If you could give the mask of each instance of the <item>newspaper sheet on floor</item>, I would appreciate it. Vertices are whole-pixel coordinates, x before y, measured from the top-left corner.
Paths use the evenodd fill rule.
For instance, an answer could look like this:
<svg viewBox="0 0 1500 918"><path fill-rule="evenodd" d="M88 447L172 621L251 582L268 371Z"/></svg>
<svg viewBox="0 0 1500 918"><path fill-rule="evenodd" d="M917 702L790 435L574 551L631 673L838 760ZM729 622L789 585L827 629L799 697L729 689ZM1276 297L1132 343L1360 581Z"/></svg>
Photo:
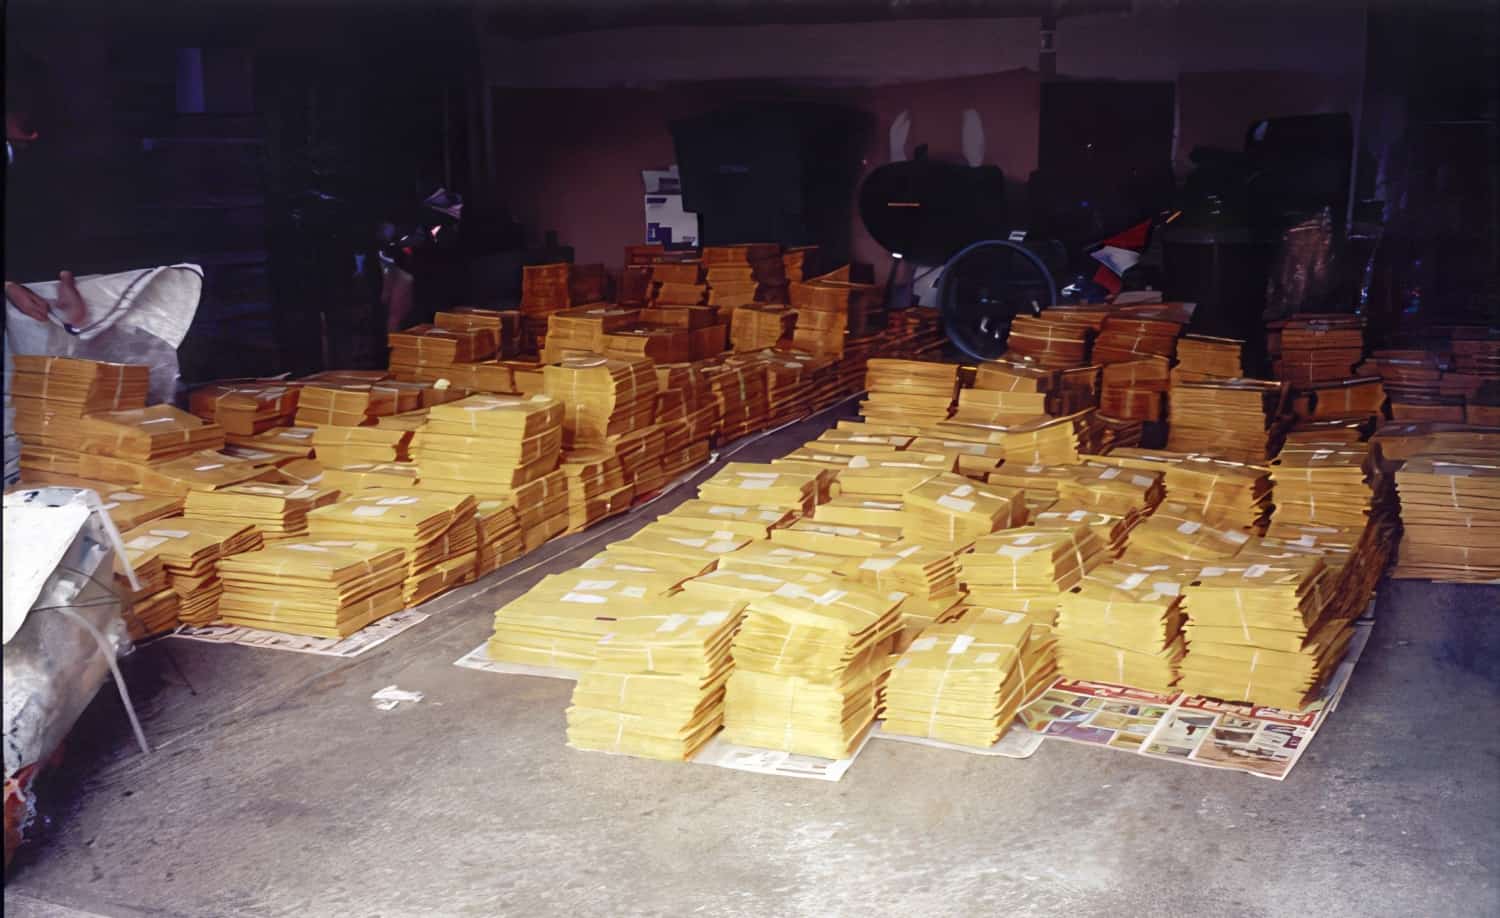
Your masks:
<svg viewBox="0 0 1500 918"><path fill-rule="evenodd" d="M1178 694L1167 695L1106 683L1060 680L1018 715L1019 724L1041 737L1125 750L1141 755L1207 767L1235 770L1283 781L1325 720L1336 709L1373 627L1373 620L1359 621L1346 654L1318 700L1299 712Z"/></svg>
<svg viewBox="0 0 1500 918"><path fill-rule="evenodd" d="M873 733L871 729L848 758L835 760L791 753L786 751L743 746L729 743L720 732L701 747L690 761L694 763L759 774L836 782L840 780L867 745Z"/></svg>
<svg viewBox="0 0 1500 918"><path fill-rule="evenodd" d="M459 659L454 662L455 666L505 675L518 675L560 679L577 682L579 675L577 671L559 667L551 667L492 660L487 656L487 643L482 643Z"/></svg>
<svg viewBox="0 0 1500 918"><path fill-rule="evenodd" d="M873 738L977 755L1024 759L1030 757L1041 745L1044 738L1041 734L1025 729L1019 724L1014 724L993 746L982 748L962 745L929 738L887 733L883 731L883 723L878 721L872 734Z"/></svg>
<svg viewBox="0 0 1500 918"><path fill-rule="evenodd" d="M409 609L387 616L344 638L311 637L231 625L183 626L165 637L221 644L232 644L269 649L347 658L361 655L429 618L426 613Z"/></svg>

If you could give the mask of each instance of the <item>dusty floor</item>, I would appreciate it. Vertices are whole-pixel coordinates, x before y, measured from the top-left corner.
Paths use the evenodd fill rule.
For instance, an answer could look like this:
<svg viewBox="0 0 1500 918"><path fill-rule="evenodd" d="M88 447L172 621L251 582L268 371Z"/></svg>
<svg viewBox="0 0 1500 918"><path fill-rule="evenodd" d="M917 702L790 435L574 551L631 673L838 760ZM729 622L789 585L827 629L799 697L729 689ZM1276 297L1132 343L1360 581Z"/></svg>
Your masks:
<svg viewBox="0 0 1500 918"><path fill-rule="evenodd" d="M158 753L137 756L114 691L105 687L43 797L48 818L19 856L4 894L7 916L64 916L755 915L1378 916L1500 915L1500 588L1383 583L1376 630L1341 706L1284 784L1053 742L1025 761L977 757L888 742L872 742L841 783L829 784L575 752L564 745L563 713L571 683L475 672L450 665L488 635L492 610L546 572L542 567L497 586L535 557L496 575L485 592L352 661L175 640L159 641L131 657L128 674ZM818 432L812 421L748 446L737 458L770 458ZM425 702L388 712L374 710L369 694L391 683L425 692ZM585 543L545 567L572 566L599 548Z"/></svg>

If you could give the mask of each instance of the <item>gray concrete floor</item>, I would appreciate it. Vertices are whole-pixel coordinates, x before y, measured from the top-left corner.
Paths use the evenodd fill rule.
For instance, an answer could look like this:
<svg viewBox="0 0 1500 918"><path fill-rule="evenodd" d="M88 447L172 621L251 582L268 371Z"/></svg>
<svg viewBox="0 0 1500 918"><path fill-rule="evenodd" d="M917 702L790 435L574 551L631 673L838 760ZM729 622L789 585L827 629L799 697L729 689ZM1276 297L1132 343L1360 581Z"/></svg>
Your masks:
<svg viewBox="0 0 1500 918"><path fill-rule="evenodd" d="M138 756L112 688L103 689L43 793L44 820L14 864L4 897L7 915L49 918L80 915L153 916L679 915L1474 916L1500 913L1500 589L1389 581L1381 586L1376 629L1342 704L1285 783L1052 742L1024 761L978 757L890 742L871 742L842 783L830 784L583 753L563 745L569 682L478 673L451 664L488 636L492 611L550 569L574 565L599 547L583 543L547 566L495 587L534 557L494 576L478 595L353 661L167 639L132 656L127 672L158 753ZM749 446L735 458L770 459L824 426L810 421ZM425 702L388 712L373 710L370 693L391 683L425 692ZM671 505L676 495L640 514L639 523Z"/></svg>

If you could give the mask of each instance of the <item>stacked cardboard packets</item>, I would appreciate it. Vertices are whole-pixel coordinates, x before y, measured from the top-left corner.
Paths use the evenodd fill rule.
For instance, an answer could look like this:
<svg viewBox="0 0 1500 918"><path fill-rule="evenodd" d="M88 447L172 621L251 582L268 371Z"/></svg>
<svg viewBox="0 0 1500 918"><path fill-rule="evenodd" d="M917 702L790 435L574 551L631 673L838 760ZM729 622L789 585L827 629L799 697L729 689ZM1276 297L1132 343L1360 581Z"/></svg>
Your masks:
<svg viewBox="0 0 1500 918"><path fill-rule="evenodd" d="M1055 630L1058 636L1058 671L1068 679L1109 682L1168 693L1180 677L1179 667L1186 651L1183 629L1186 618L1181 606L1181 589L1196 573L1196 566L1155 564L1143 566L1117 562L1094 569L1075 587L1062 595Z"/></svg>
<svg viewBox="0 0 1500 918"><path fill-rule="evenodd" d="M569 524L567 532L579 532L598 521L628 510L635 488L627 481L623 465L612 450L594 449L581 449L564 453L561 466L567 480Z"/></svg>
<svg viewBox="0 0 1500 918"><path fill-rule="evenodd" d="M1002 737L1025 702L1054 679L1052 639L1047 633L1033 628L1026 614L1017 612L998 620L958 621L928 626L895 663L884 687L883 732L922 737L988 749Z"/></svg>
<svg viewBox="0 0 1500 918"><path fill-rule="evenodd" d="M1427 578L1448 582L1494 582L1500 579L1500 476L1493 450L1479 445L1474 437L1460 437L1454 446L1431 446L1408 459L1395 474L1400 499L1403 534L1394 576Z"/></svg>
<svg viewBox="0 0 1500 918"><path fill-rule="evenodd" d="M944 420L951 415L957 387L957 366L953 364L930 363L879 358L868 361L865 386L870 396L860 404L861 413L870 423L896 425L928 424Z"/></svg>
<svg viewBox="0 0 1500 918"><path fill-rule="evenodd" d="M80 475L79 458L84 449L80 434L81 419L89 413L144 408L149 384L149 368L142 365L115 364L74 358L14 355L12 377L6 381L12 404L15 434L21 439L20 467L31 473Z"/></svg>
<svg viewBox="0 0 1500 918"><path fill-rule="evenodd" d="M375 621L405 607L402 585L408 575L402 549L390 545L352 540L296 539L274 544L263 550L228 558L220 563L220 574L225 584L221 607L225 622L267 630L321 637L346 637Z"/></svg>
<svg viewBox="0 0 1500 918"><path fill-rule="evenodd" d="M949 545L956 549L964 547L993 532L1020 526L1025 522L1027 511L1021 492L969 480L957 475L943 473L905 493L903 497L903 509L906 520L901 530L902 537L909 542Z"/></svg>
<svg viewBox="0 0 1500 918"><path fill-rule="evenodd" d="M621 360L593 357L569 359L544 368L545 392L563 405L564 446L597 446L606 444L609 438L648 427L652 424L656 405L657 381L654 366L650 360Z"/></svg>
<svg viewBox="0 0 1500 918"><path fill-rule="evenodd" d="M477 539L475 519L476 500L472 495L417 489L396 489L370 488L352 495L344 500L307 513L309 537L321 541L356 540L402 549L406 575L401 584L401 597L406 607L414 606L438 594L473 579L476 568Z"/></svg>
<svg viewBox="0 0 1500 918"><path fill-rule="evenodd" d="M1171 370L1171 382L1174 387L1180 383L1210 381L1243 377L1242 356L1244 344L1243 340L1197 335L1186 335L1179 340L1177 346L1177 365Z"/></svg>
<svg viewBox="0 0 1500 918"><path fill-rule="evenodd" d="M556 468L562 448L564 406L545 394L526 397L479 395L432 408L424 427L415 435L412 450L421 471L421 487L507 500L516 507L529 550L561 532L567 526L567 492L565 475Z"/></svg>
<svg viewBox="0 0 1500 918"><path fill-rule="evenodd" d="M524 551L524 543L520 527L520 518L513 503L505 500L489 498L476 501L475 517L477 547L476 552L476 577L481 577L520 557Z"/></svg>
<svg viewBox="0 0 1500 918"><path fill-rule="evenodd" d="M952 610L963 601L965 595L959 585L959 574L955 552L949 544L929 545L901 540L881 548L841 569L852 581L881 593L901 592L908 595L901 607L901 630L892 649L903 651L922 630Z"/></svg>
<svg viewBox="0 0 1500 918"><path fill-rule="evenodd" d="M599 641L620 619L649 613L669 588L673 578L645 573L627 574L581 569L558 575L549 575L495 613L493 633L487 644L487 655L493 660L530 665L556 667L575 672L582 672L595 663Z"/></svg>
<svg viewBox="0 0 1500 918"><path fill-rule="evenodd" d="M249 482L214 491L190 490L185 498L184 515L189 518L209 519L253 525L267 542L304 536L307 532L307 515L310 511L331 504L339 498L339 491L329 488L267 482Z"/></svg>
<svg viewBox="0 0 1500 918"><path fill-rule="evenodd" d="M740 622L743 603L710 602L682 592L660 602L649 615L626 617L614 623L598 644L594 664L581 674L567 711L568 743L576 748L679 761L688 760L722 725L725 684L733 667L729 646Z"/></svg>
<svg viewBox="0 0 1500 918"><path fill-rule="evenodd" d="M1186 383L1173 388L1170 409L1169 448L1176 451L1206 454L1248 463L1261 463L1279 449L1285 425L1282 415L1286 392L1281 384L1256 380L1235 380L1226 382Z"/></svg>
<svg viewBox="0 0 1500 918"><path fill-rule="evenodd" d="M1102 562L1106 555L1105 547L1088 526L1074 526L1055 529L1026 528L1001 531L978 539L972 551L959 556L961 582L968 593L969 604L1006 609L1013 599L1029 597L1051 597L1055 601L1060 594L1076 585L1087 573Z"/></svg>
<svg viewBox="0 0 1500 918"><path fill-rule="evenodd" d="M1351 620L1328 615L1331 585L1322 557L1306 556L1272 563L1232 561L1204 567L1183 590L1189 652L1181 665L1183 691L1229 701L1244 701L1298 711L1316 696L1342 655L1352 634Z"/></svg>
<svg viewBox="0 0 1500 918"><path fill-rule="evenodd" d="M893 637L900 628L900 594L883 595L851 585L819 591L787 583L748 603L743 624L733 643L734 671L728 682L724 714L725 738L733 743L834 759L846 758L855 750L876 715L876 682L884 672Z"/></svg>
<svg viewBox="0 0 1500 918"><path fill-rule="evenodd" d="M230 556L260 549L263 542L261 535L253 526L215 520L174 518L150 522L122 534L126 549L142 552L142 558L159 558L166 572L170 586L179 598L178 616L181 622L190 625L206 625L219 618L219 603L224 586L218 575L218 562Z"/></svg>
<svg viewBox="0 0 1500 918"><path fill-rule="evenodd" d="M223 428L227 435L247 437L290 424L295 414L300 392L299 387L281 380L252 380L218 381L193 390L190 396L190 409L192 413Z"/></svg>

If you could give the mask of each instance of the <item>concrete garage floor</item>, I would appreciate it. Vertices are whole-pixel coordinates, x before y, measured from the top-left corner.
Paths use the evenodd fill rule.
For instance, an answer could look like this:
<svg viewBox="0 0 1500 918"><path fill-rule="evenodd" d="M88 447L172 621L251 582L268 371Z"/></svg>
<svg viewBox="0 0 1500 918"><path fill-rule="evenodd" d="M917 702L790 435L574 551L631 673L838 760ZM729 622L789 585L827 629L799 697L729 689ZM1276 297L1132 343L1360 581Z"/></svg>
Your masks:
<svg viewBox="0 0 1500 918"><path fill-rule="evenodd" d="M759 915L1373 916L1500 915L1500 589L1389 581L1381 586L1377 628L1341 705L1285 783L1052 742L1024 761L978 757L890 742L872 742L840 784L831 784L583 753L563 745L570 682L475 672L451 664L488 636L492 611L548 571L572 566L600 548L592 543L435 617L354 661L177 640L158 641L130 658L128 673L157 754L137 755L112 687L103 689L42 794L47 819L16 859L3 899L8 916L72 916ZM827 420L807 422L749 445L736 459L770 459L817 433ZM385 713L372 708L370 693L391 683L425 692L426 701ZM689 487L640 513L640 523L690 493ZM166 661L170 652L196 694Z"/></svg>

